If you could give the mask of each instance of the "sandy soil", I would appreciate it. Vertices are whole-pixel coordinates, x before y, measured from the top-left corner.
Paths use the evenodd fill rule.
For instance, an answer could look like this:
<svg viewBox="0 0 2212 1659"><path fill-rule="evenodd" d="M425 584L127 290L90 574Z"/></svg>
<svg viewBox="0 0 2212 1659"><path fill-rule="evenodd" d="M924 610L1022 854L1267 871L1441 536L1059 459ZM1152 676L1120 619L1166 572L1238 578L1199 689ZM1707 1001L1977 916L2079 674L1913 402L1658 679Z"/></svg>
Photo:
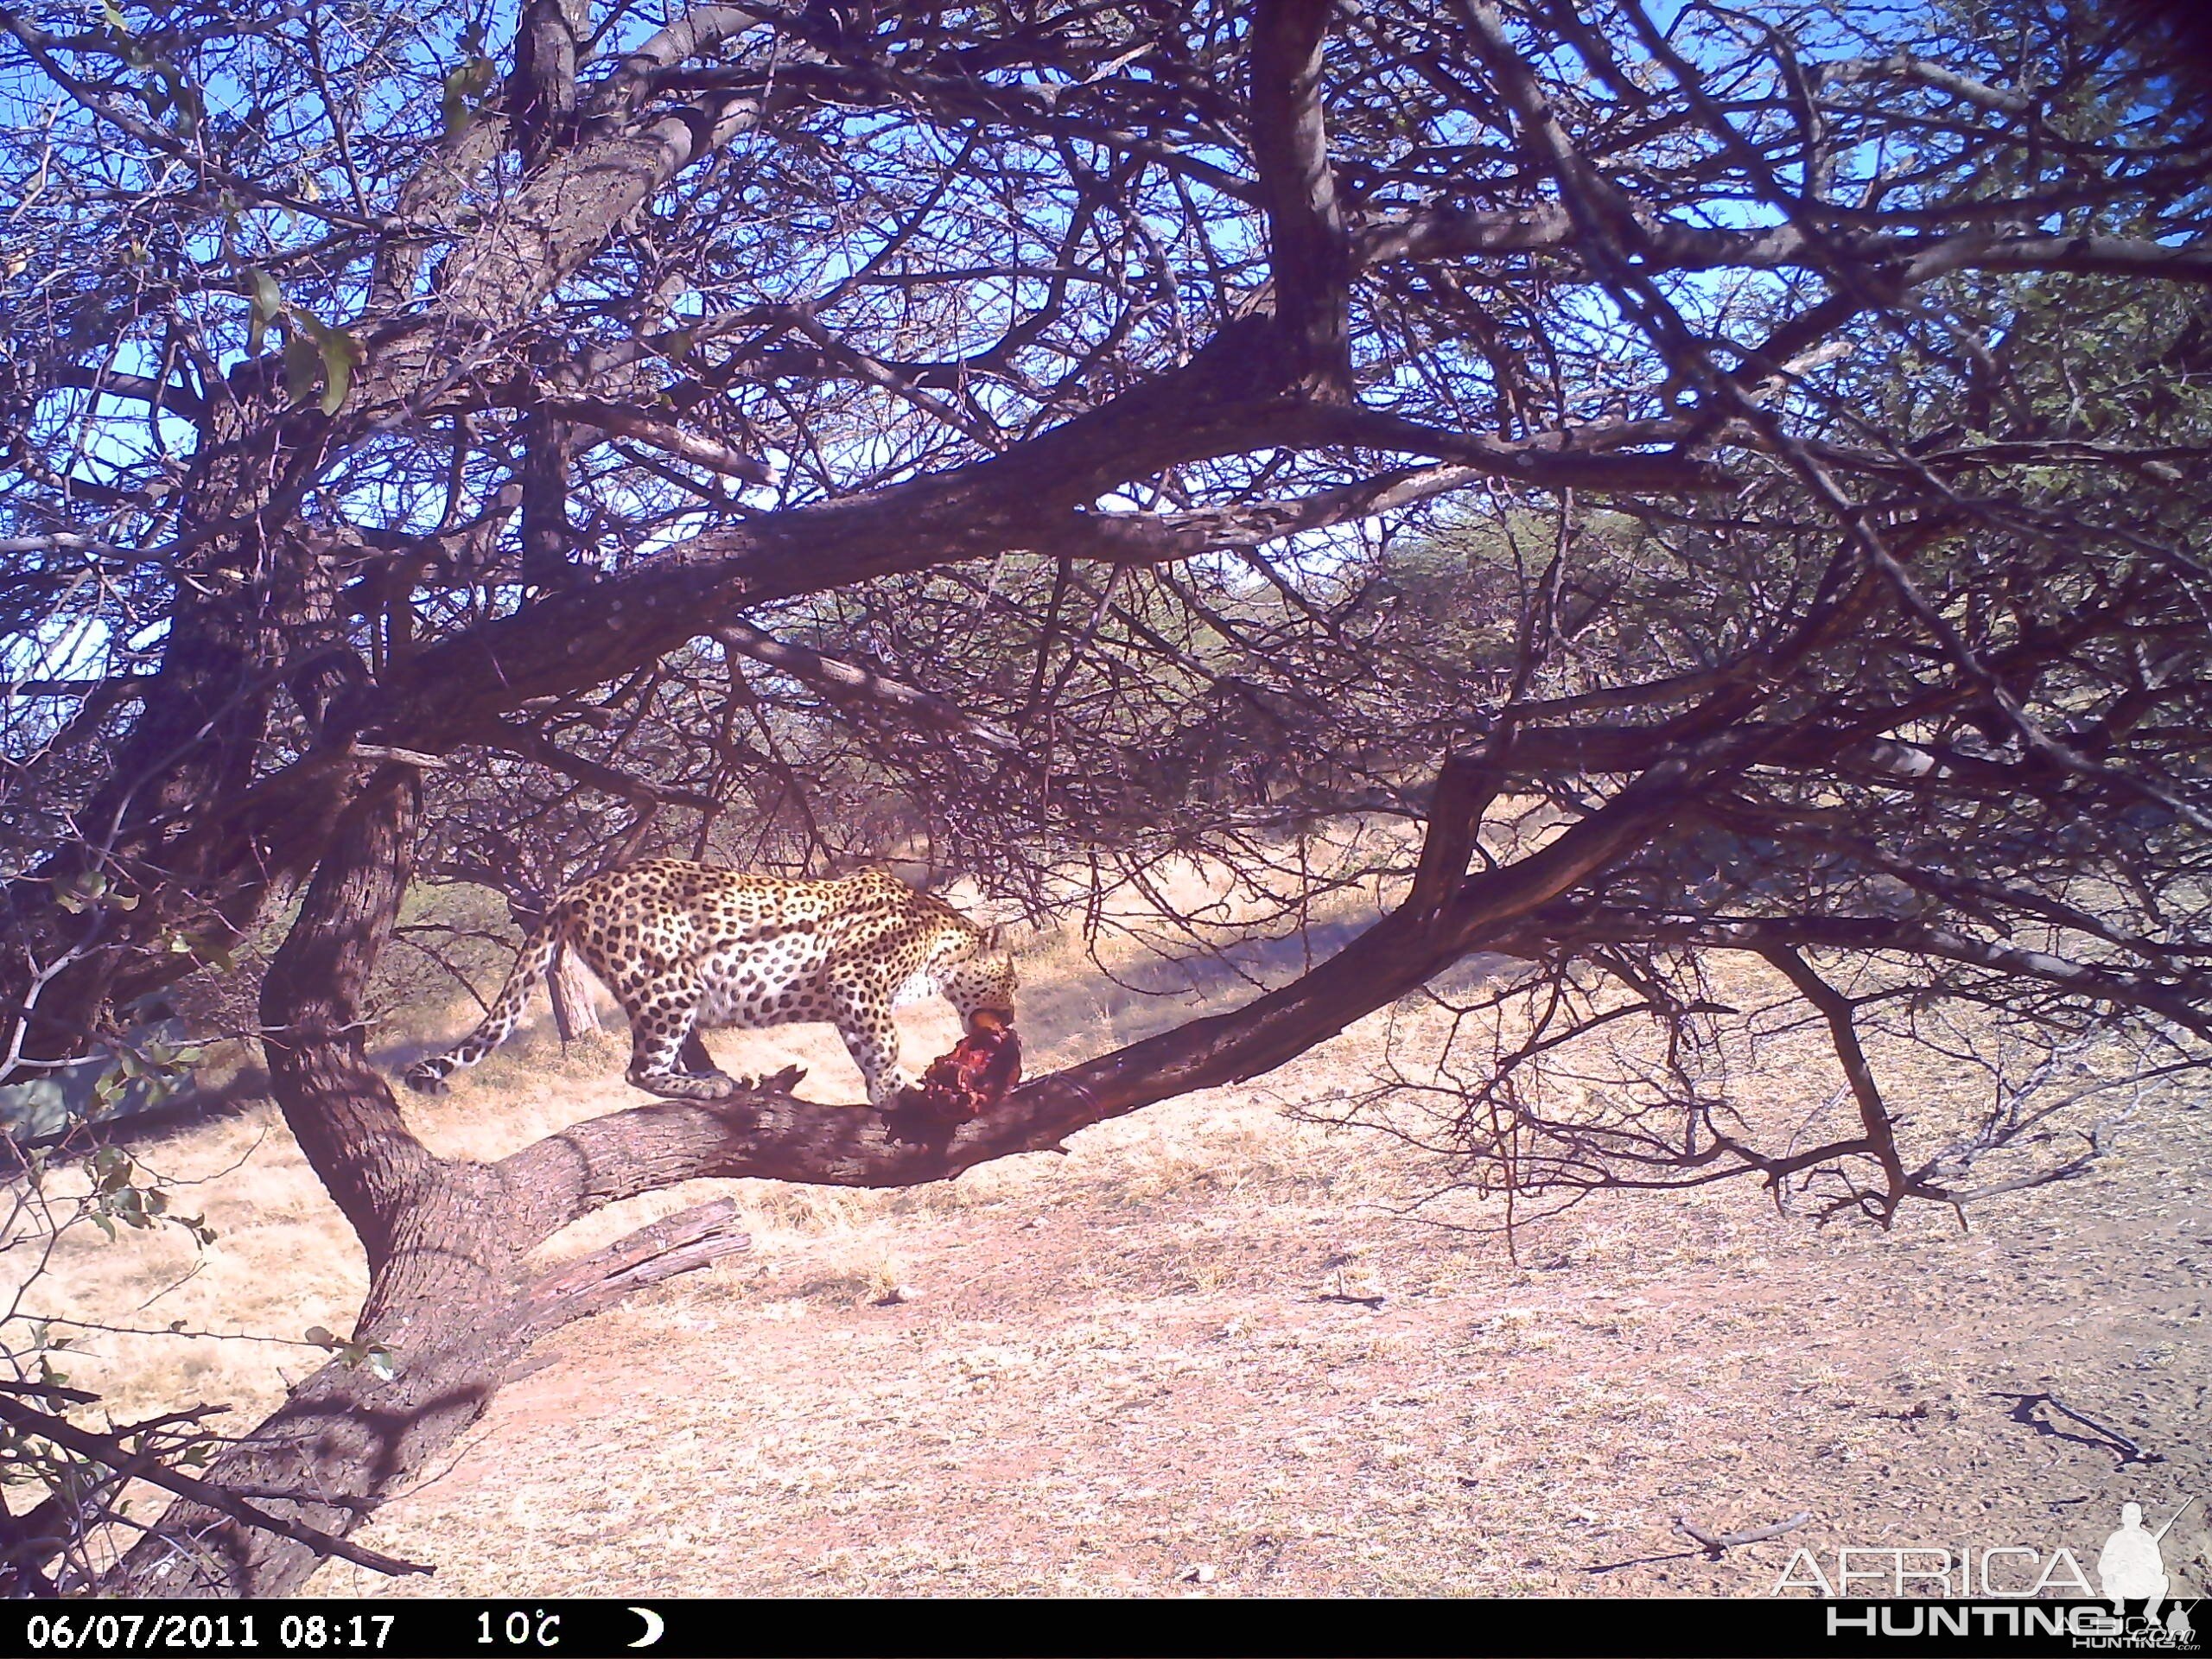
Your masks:
<svg viewBox="0 0 2212 1659"><path fill-rule="evenodd" d="M2069 1548L2086 1567L2127 1499L2160 1522L2190 1493L2212 1494L2212 1370L2207 1349L2212 1229L2203 1111L2174 1099L2139 1122L2125 1158L2096 1178L2024 1196L1967 1233L1933 1212L1885 1236L1778 1218L1751 1193L1598 1203L1520 1232L1516 1262L1500 1239L1442 1230L1391 1212L1428 1173L1370 1141L1284 1123L1269 1105L1309 1082L1294 1067L1266 1090L1196 1096L936 1192L822 1200L820 1212L776 1217L753 1252L550 1342L442 1475L386 1510L367 1536L377 1547L439 1563L436 1576L396 1587L438 1594L1768 1593L1799 1547L1832 1567L1838 1545ZM1674 1527L1678 1514L1714 1532L1761 1527L1808 1510L1810 1525L1711 1561ZM2199 1508L2165 1546L2178 1583L2212 1589L2212 1531ZM2053 1393L2162 1459L2140 1463L2028 1396ZM315 1589L389 1592L359 1569L334 1564Z"/></svg>
<svg viewBox="0 0 2212 1659"><path fill-rule="evenodd" d="M1767 1594L1800 1548L1832 1568L1838 1547L2067 1548L2087 1567L2128 1500L2160 1522L2190 1493L2212 1500L2212 1182L2203 1103L2177 1092L2152 1097L2095 1176L1988 1205L1970 1233L1925 1205L1891 1235L1781 1217L1750 1187L1591 1203L1505 1239L1428 1219L1494 1220L1478 1205L1412 1208L1440 1172L1392 1141L1286 1119L1281 1108L1339 1092L1382 1052L1385 1015L1254 1085L1176 1101L943 1186L894 1194L708 1182L619 1207L553 1242L572 1254L717 1192L737 1196L755 1248L544 1343L437 1475L381 1512L362 1541L438 1566L435 1577L392 1582L334 1562L313 1594ZM66 1238L40 1294L46 1312L150 1332L81 1332L76 1372L123 1416L221 1399L248 1425L325 1356L300 1338L311 1324L344 1330L362 1289L358 1249L267 1107L138 1149L222 1235L203 1258L175 1229L108 1246L88 1230ZM493 1158L569 1122L632 1103L614 1039L563 1056L544 1040L510 1046L434 1103L405 1097L410 1122L441 1154ZM1037 1070L1189 1014L1129 1000L1073 960L1028 976L1023 1020ZM731 1070L809 1063L807 1095L849 1101L857 1078L826 1027L717 1039ZM2165 1542L2178 1586L2212 1593L2212 1525L2200 1504ZM1714 1533L1764 1527L1805 1512L1801 1529L1710 1560L1675 1527L1678 1515ZM2158 1459L2142 1462L2034 1400L2051 1393ZM956 1029L944 1010L902 1017L917 1054L941 1052Z"/></svg>

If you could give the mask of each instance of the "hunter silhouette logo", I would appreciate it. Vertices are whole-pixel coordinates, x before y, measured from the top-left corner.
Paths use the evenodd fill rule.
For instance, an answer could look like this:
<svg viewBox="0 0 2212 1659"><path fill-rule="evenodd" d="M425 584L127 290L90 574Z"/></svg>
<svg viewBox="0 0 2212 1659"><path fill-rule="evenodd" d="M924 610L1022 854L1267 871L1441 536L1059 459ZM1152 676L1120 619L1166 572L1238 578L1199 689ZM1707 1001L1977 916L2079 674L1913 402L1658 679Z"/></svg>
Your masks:
<svg viewBox="0 0 2212 1659"><path fill-rule="evenodd" d="M2153 1630L2173 1628L2171 1633L2184 1640L2194 1635L2185 1610L2177 1605L2168 1623L2162 1626L2158 1614L2173 1585L2164 1567L2160 1545L2166 1535L2196 1501L2192 1495L2155 1533L2143 1528L2141 1506L2131 1502L2122 1505L2120 1527L2107 1538L2097 1560L2096 1570L2102 1592L2111 1600L2113 1614L2121 1615L2125 1602L2143 1599L2145 1627Z"/></svg>
<svg viewBox="0 0 2212 1659"><path fill-rule="evenodd" d="M1834 1603L1870 1597L1891 1599L1904 1605L1830 1606L1827 1630L1902 1638L1936 1635L2071 1636L2075 1650L2197 1652L2200 1640L2193 1615L2198 1605L2167 1570L2160 1545L2198 1500L2192 1495L2156 1530L2145 1528L2139 1503L2122 1504L2119 1525L2104 1541L2094 1561L2094 1574L2110 1611L2093 1603L2098 1593L2072 1548L2011 1543L1971 1546L1840 1546L1834 1550L1833 1574L1811 1548L1797 1549L1769 1594L1808 1589Z"/></svg>

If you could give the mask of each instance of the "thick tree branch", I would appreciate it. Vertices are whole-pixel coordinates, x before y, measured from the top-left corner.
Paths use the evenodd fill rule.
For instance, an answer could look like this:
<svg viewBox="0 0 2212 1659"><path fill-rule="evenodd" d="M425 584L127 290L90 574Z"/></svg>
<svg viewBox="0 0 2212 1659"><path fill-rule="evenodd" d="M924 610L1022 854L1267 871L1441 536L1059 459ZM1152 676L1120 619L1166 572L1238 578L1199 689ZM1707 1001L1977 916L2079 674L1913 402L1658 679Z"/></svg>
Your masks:
<svg viewBox="0 0 2212 1659"><path fill-rule="evenodd" d="M548 1271L531 1285L523 1339L529 1343L567 1325L606 1311L644 1287L712 1265L715 1262L751 1248L752 1237L737 1226L737 1205L727 1198L696 1206L634 1231L602 1249Z"/></svg>
<svg viewBox="0 0 2212 1659"><path fill-rule="evenodd" d="M1250 545L1383 510L1489 475L1542 487L1694 490L1723 486L1722 474L1675 456L1607 454L1618 443L1660 442L1675 429L1663 423L1510 442L1423 432L1358 410L1271 404L1192 414L1179 429L1109 408L1098 423L1128 446L1125 464L1103 447L1089 454L1075 479L1064 468L1071 435L1093 429L1087 418L988 461L851 500L793 509L705 533L616 578L534 602L513 616L484 623L415 658L385 691L347 712L358 728L431 751L462 739L464 727L537 697L560 694L626 672L678 645L709 620L731 619L753 607L880 576L1022 550L1122 564L1187 559L1223 546ZM1185 516L1071 511L1069 495L1093 496L1123 478L1169 463L1300 440L1448 450L1483 460L1319 493L1307 500ZM1141 403L1149 416L1158 401L1152 388Z"/></svg>
<svg viewBox="0 0 2212 1659"><path fill-rule="evenodd" d="M1818 1012L1828 1028L1830 1041L1858 1108L1866 1147L1885 1173L1885 1191L1878 1203L1879 1217L1886 1226L1911 1186L1897 1146L1895 1122L1886 1104L1858 1034L1853 1001L1827 983L1792 948L1777 944L1761 953Z"/></svg>
<svg viewBox="0 0 2212 1659"><path fill-rule="evenodd" d="M2033 107L2033 99L2025 93L1999 88L1901 49L1879 58L1827 60L1810 65L1807 78L1816 89L1872 80L1898 80L1944 91L1980 109L2015 115L2025 113Z"/></svg>
<svg viewBox="0 0 2212 1659"><path fill-rule="evenodd" d="M1694 754L1662 760L1592 815L1521 861L1465 880L1445 904L1399 907L1304 976L1232 1012L1201 1019L1023 1085L981 1120L910 1134L898 1121L868 1111L747 1091L712 1104L665 1101L581 1123L512 1154L498 1166L503 1185L531 1203L522 1236L539 1239L607 1204L697 1176L762 1177L828 1185L895 1186L941 1179L996 1158L1056 1147L1073 1131L1198 1090L1248 1079L1276 1067L1426 982L1446 965L1513 932L1530 913L1624 854L1668 823L1707 764ZM1450 842L1467 834L1463 823L1430 826Z"/></svg>
<svg viewBox="0 0 2212 1659"><path fill-rule="evenodd" d="M695 791L658 785L565 750L542 732L510 720L497 723L497 736L490 741L516 754L537 761L606 794L652 810L666 804L708 811L718 810L720 804Z"/></svg>
<svg viewBox="0 0 2212 1659"><path fill-rule="evenodd" d="M1870 233L1839 221L1816 245L1795 224L1748 232L1680 225L1639 208L1631 216L1645 268L1667 270L1825 269L1840 257L1879 272L1885 281L1909 289L1961 270L2092 271L2196 283L2212 283L2212 248L2201 242L2170 244L2114 236L2026 236L2013 231L1967 231L1907 234ZM1357 265L1363 270L1399 260L1432 261L1563 251L1575 246L1578 233L1573 214L1561 206L1508 210L1443 209L1375 222L1351 237ZM1825 327L1832 330L1841 319L1829 315Z"/></svg>
<svg viewBox="0 0 2212 1659"><path fill-rule="evenodd" d="M771 486L779 480L779 470L767 461L747 455L705 435L689 432L672 422L658 418L646 411L594 399L558 399L547 404L549 411L564 419L599 428L607 433L628 438L708 469L756 486Z"/></svg>
<svg viewBox="0 0 2212 1659"><path fill-rule="evenodd" d="M1277 323L1297 345L1303 390L1319 399L1344 399L1351 396L1349 298L1352 261L1332 171L1322 102L1323 53L1332 9L1331 0L1261 0L1255 15L1249 53L1253 150L1268 220Z"/></svg>
<svg viewBox="0 0 2212 1659"><path fill-rule="evenodd" d="M362 995L410 878L420 785L413 767L386 764L378 768L340 818L294 924L264 976L261 1012L271 1088L307 1157L365 1245L372 1268L395 1250L398 1234L423 1186L435 1178L435 1160L404 1125L385 1083L367 1060Z"/></svg>
<svg viewBox="0 0 2212 1659"><path fill-rule="evenodd" d="M613 73L594 91L589 101L592 112L602 118L620 118L633 111L650 88L655 75L692 57L711 52L718 45L779 16L771 9L729 5L701 5L691 10L623 56Z"/></svg>

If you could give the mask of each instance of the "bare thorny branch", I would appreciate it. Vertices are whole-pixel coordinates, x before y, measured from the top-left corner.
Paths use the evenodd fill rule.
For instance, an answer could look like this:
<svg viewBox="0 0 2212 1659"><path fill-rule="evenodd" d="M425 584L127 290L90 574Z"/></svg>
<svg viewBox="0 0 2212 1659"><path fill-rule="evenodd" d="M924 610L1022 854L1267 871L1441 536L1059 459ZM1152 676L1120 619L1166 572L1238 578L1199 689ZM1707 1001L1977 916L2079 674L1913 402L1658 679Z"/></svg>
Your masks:
<svg viewBox="0 0 2212 1659"><path fill-rule="evenodd" d="M303 7L275 29L190 4L86 28L73 8L0 11L0 550L1 1084L130 1044L134 1007L252 944L284 894L306 893L259 1013L278 1097L378 1268L365 1332L399 1319L422 1215L487 1216L486 1283L518 1289L511 1254L613 1198L706 1173L871 1183L931 1179L1176 1093L1272 1067L1482 951L1534 965L1421 1035L1365 1109L1521 1199L1746 1177L1878 1223L2079 1173L2113 1124L2036 1163L2078 1116L2202 1063L2212 1016L2206 852L2206 132L2144 38L2067 3L1884 11L1528 3L702 7L657 28L581 0L529 0L489 29L464 8ZM1040 919L1084 918L1184 859L1229 872L1268 926L1315 919L1354 891L1395 902L1339 954L1244 1006L1036 1083L942 1145L893 1144L873 1120L779 1098L639 1108L518 1154L498 1178L428 1154L365 1062L365 983L410 868L495 884L518 917L601 861L666 851L795 871L901 854ZM414 1351L401 1469L465 1416L537 1326L483 1314L477 1360ZM1899 1047L1981 1053L1967 1027L2003 1034L1984 1103L1942 1128L1889 1069ZM1828 1056L1815 1109L1777 1122L1729 1090L1741 1052L1818 1039ZM358 1378L310 1389L256 1453L261 1484ZM1168 925L1180 944L1234 937L1228 905Z"/></svg>

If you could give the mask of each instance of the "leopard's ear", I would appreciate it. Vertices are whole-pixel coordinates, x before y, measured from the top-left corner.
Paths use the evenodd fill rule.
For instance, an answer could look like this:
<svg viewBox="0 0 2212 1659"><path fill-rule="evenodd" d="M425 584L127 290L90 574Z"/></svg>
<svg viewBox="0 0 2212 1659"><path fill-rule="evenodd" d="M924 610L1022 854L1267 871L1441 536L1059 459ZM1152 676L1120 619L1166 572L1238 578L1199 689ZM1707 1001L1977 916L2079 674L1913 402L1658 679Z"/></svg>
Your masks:
<svg viewBox="0 0 2212 1659"><path fill-rule="evenodd" d="M983 927L981 943L981 949L992 953L1001 952L1007 949L1007 928L1001 924L992 924Z"/></svg>

